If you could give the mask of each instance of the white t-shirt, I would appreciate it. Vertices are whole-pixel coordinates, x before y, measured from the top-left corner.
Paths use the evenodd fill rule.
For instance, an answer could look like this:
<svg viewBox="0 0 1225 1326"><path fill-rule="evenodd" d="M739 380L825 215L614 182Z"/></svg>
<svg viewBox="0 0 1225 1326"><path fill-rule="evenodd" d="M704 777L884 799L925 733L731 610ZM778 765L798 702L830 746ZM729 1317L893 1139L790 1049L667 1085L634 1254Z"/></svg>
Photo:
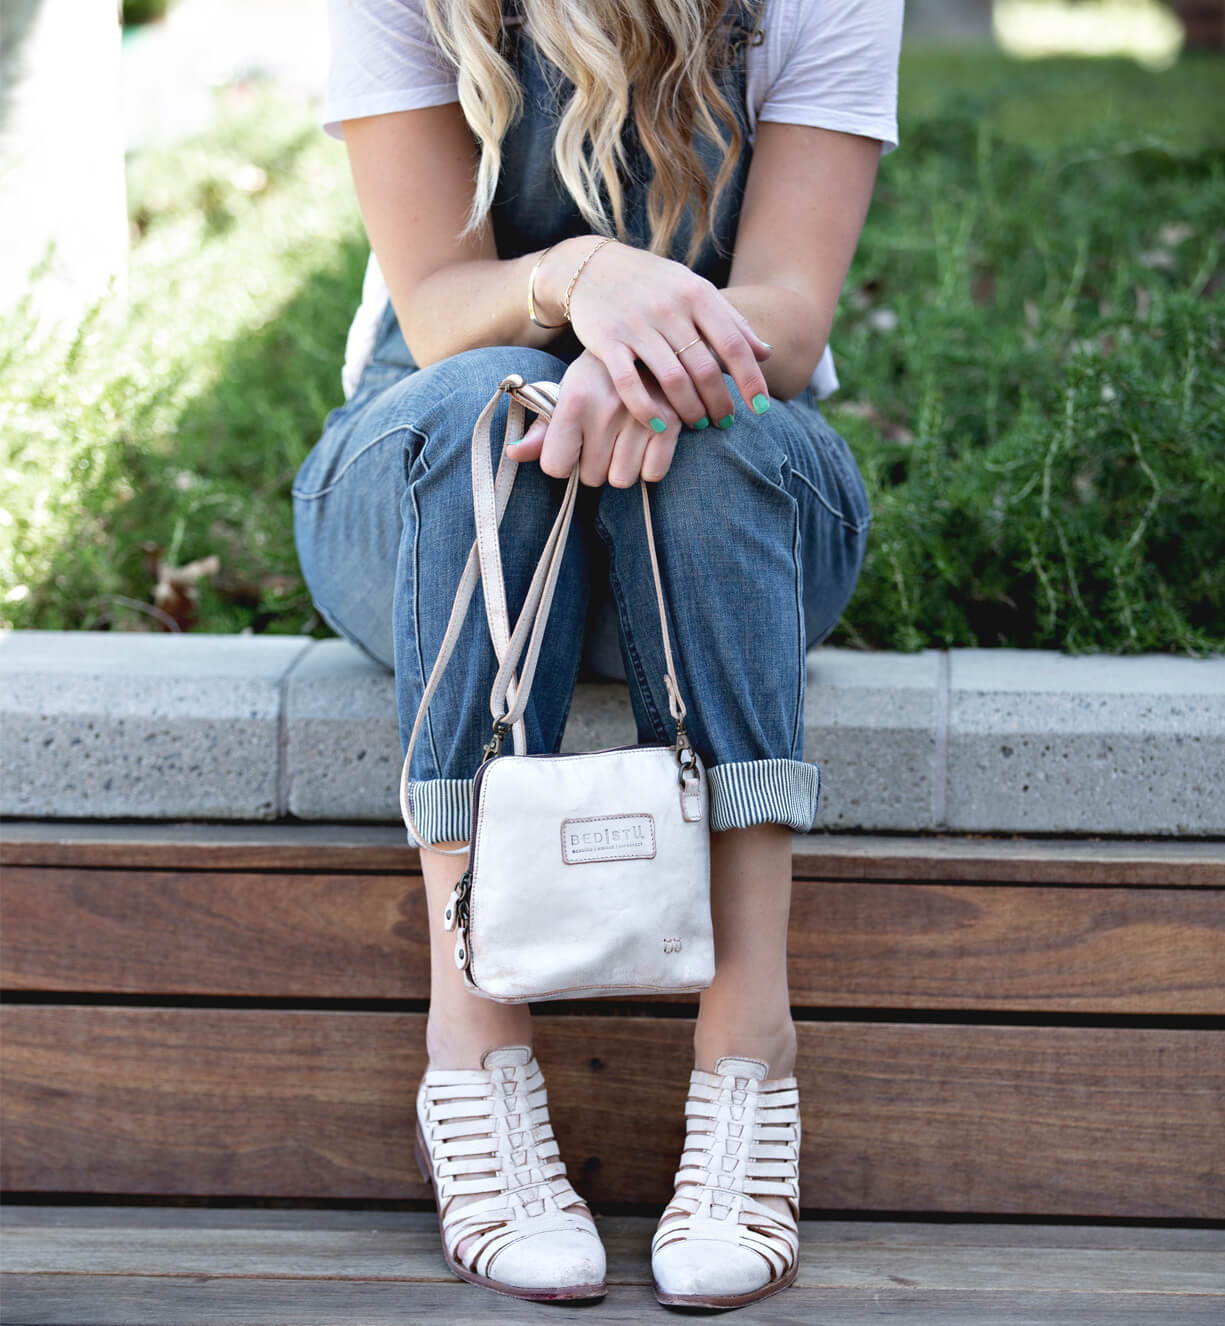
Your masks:
<svg viewBox="0 0 1225 1326"><path fill-rule="evenodd" d="M897 147L897 73L904 0L766 0L762 24L764 42L746 49L746 108L751 141L759 121L815 126L879 139L884 154ZM454 69L436 45L420 0L328 0L332 50L324 114L324 129L340 138L344 119L440 105L458 100ZM362 303L350 329L343 378L346 398L351 395L369 358L389 295L373 253L364 280ZM838 386L828 346L812 378L819 395L826 396Z"/></svg>

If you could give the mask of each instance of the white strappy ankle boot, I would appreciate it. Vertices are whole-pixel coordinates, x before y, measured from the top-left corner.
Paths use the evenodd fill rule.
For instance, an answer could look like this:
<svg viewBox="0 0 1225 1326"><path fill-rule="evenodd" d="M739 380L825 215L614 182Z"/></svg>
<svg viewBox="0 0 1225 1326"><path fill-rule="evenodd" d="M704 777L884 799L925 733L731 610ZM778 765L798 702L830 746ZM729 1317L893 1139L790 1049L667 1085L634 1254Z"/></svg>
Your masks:
<svg viewBox="0 0 1225 1326"><path fill-rule="evenodd" d="M766 1081L767 1065L761 1061L727 1056L716 1061L716 1074L693 1070L686 1106L687 1134L673 1198L663 1213L652 1244L652 1267L657 1299L663 1304L727 1309L750 1303L786 1288L796 1278L798 1246L800 1120L795 1077ZM757 1200L755 1196L784 1196L790 1208L789 1217Z"/></svg>
<svg viewBox="0 0 1225 1326"><path fill-rule="evenodd" d="M549 1120L543 1075L528 1046L509 1046L486 1052L480 1070L427 1070L417 1097L417 1156L422 1175L434 1185L444 1252L449 1268L460 1278L518 1298L538 1300L589 1299L605 1295L605 1252L586 1206L568 1182Z"/></svg>

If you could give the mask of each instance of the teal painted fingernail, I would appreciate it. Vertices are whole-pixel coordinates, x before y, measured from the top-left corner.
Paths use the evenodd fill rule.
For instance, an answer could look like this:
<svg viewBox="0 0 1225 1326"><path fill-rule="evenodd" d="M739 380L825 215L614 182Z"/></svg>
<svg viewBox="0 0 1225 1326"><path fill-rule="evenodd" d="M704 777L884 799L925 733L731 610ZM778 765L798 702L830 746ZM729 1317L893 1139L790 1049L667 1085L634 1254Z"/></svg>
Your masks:
<svg viewBox="0 0 1225 1326"><path fill-rule="evenodd" d="M703 415L692 425L693 429L700 431L706 429L709 425L709 420L707 416Z"/></svg>
<svg viewBox="0 0 1225 1326"><path fill-rule="evenodd" d="M759 393L752 398L752 406L755 412L759 415L767 411L770 407L770 402L768 397L764 393Z"/></svg>
<svg viewBox="0 0 1225 1326"><path fill-rule="evenodd" d="M717 426L721 429L725 430L730 428L734 420L734 411L718 421Z"/></svg>
<svg viewBox="0 0 1225 1326"><path fill-rule="evenodd" d="M650 426L652 430L658 434L666 431L666 424L660 417L653 417L650 421Z"/></svg>

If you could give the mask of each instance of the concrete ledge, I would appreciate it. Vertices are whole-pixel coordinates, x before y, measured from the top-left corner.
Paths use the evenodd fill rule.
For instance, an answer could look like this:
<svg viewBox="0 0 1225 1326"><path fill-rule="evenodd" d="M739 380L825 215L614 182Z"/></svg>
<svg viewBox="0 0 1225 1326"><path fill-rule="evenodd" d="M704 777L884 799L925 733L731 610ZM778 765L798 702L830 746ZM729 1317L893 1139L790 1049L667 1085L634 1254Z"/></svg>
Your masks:
<svg viewBox="0 0 1225 1326"><path fill-rule="evenodd" d="M274 819L284 810L279 774L281 682L313 642L293 637L172 636L100 632L12 632L0 638L0 814L56 818L105 818Z"/></svg>
<svg viewBox="0 0 1225 1326"><path fill-rule="evenodd" d="M1079 657L1000 650L878 654L822 649L809 656L805 755L823 765L822 827L831 829L1225 836L1225 659ZM400 751L392 678L345 642L288 637L212 637L30 632L0 636L0 814L33 818L84 818L395 821ZM635 728L624 684L581 684L571 710L564 750L582 750L634 741Z"/></svg>

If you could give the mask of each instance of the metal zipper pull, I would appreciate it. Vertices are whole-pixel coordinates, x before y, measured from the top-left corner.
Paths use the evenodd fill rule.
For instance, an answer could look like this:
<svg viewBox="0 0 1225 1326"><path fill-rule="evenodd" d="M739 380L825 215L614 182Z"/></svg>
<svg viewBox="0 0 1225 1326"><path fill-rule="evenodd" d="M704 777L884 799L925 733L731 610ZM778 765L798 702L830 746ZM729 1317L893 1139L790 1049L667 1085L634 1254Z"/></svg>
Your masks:
<svg viewBox="0 0 1225 1326"><path fill-rule="evenodd" d="M466 872L449 895L443 914L443 920L444 930L449 932L455 929L459 915L461 905L466 898L471 877L470 872Z"/></svg>

